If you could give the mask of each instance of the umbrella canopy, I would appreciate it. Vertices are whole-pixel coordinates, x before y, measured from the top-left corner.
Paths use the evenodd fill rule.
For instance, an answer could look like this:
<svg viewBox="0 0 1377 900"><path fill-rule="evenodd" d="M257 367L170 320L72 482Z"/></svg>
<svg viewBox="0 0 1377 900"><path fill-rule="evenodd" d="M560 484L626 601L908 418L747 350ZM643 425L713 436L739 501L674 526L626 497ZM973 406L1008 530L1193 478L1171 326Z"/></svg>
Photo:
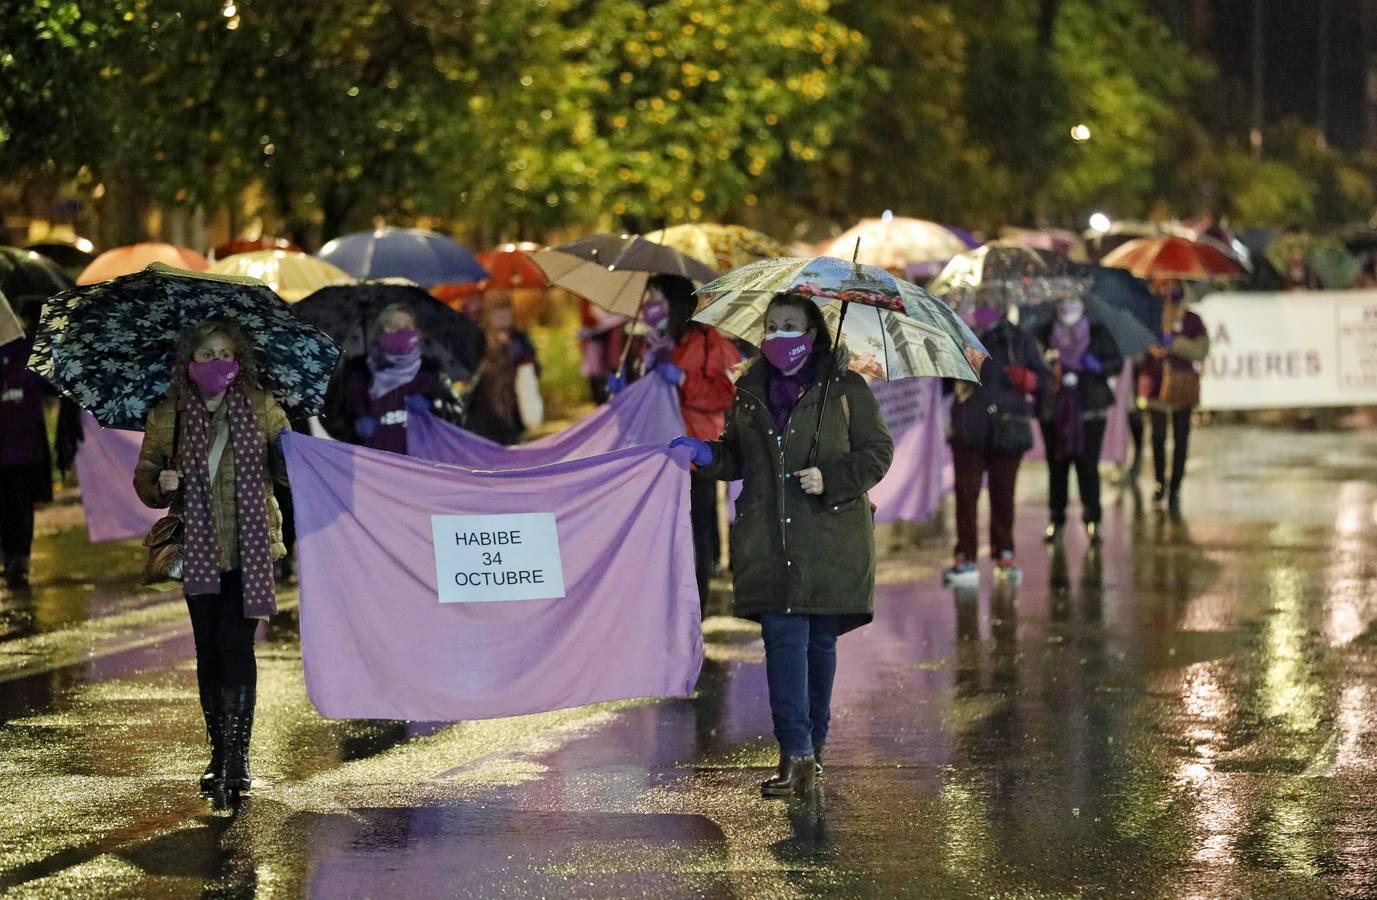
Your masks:
<svg viewBox="0 0 1377 900"><path fill-rule="evenodd" d="M330 240L316 255L360 280L371 280L394 278L406 279L427 288L440 284L452 284L482 281L489 274L468 250L449 237L428 230L386 227L369 231L354 233Z"/></svg>
<svg viewBox="0 0 1377 900"><path fill-rule="evenodd" d="M36 316L38 306L49 297L75 286L73 279L51 260L31 250L0 246L0 290L11 302L15 311L23 314L26 307L32 305Z"/></svg>
<svg viewBox="0 0 1377 900"><path fill-rule="evenodd" d="M1289 271L1292 256L1299 253L1305 264L1319 280L1323 288L1335 290L1350 288L1362 270L1362 260L1349 252L1345 245L1335 238L1319 237L1304 233L1288 233L1278 237L1267 246L1265 253L1267 260L1280 273L1284 275Z"/></svg>
<svg viewBox="0 0 1377 900"><path fill-rule="evenodd" d="M265 283L287 302L294 303L325 286L341 282L352 282L349 274L325 261L304 253L281 250L261 250L232 255L213 263L208 271L218 274L237 275L256 279Z"/></svg>
<svg viewBox="0 0 1377 900"><path fill-rule="evenodd" d="M81 271L94 259L91 241L78 237L73 243L57 239L49 238L43 240L26 243L23 248L39 253L55 263L74 278Z"/></svg>
<svg viewBox="0 0 1377 900"><path fill-rule="evenodd" d="M146 242L115 248L98 255L77 277L77 285L90 285L138 272L155 263L171 268L197 272L205 271L209 266L209 261L196 251L166 243Z"/></svg>
<svg viewBox="0 0 1377 900"><path fill-rule="evenodd" d="M463 381L472 377L481 356L482 330L476 323L447 306L414 283L392 280L388 281L368 281L322 288L292 307L296 314L332 337L349 357L366 353L369 333L377 317L385 307L395 304L403 306L414 315L423 338L422 353L433 358L452 380Z"/></svg>
<svg viewBox="0 0 1377 900"><path fill-rule="evenodd" d="M550 284L570 291L611 312L633 318L638 318L647 282L652 274L678 275L702 284L716 278L716 271L693 258L673 248L636 235L603 233L594 235L536 252L531 257L545 274Z"/></svg>
<svg viewBox="0 0 1377 900"><path fill-rule="evenodd" d="M458 309L462 300L490 289L501 290L534 289L544 291L547 287L545 274L531 258L531 254L541 249L541 245L529 242L505 244L479 252L476 258L489 275L484 281L436 285L431 288L432 295Z"/></svg>
<svg viewBox="0 0 1377 900"><path fill-rule="evenodd" d="M725 272L761 259L789 256L788 250L781 244L763 233L739 225L705 224L683 224L645 234L646 239L675 249L719 272Z"/></svg>
<svg viewBox="0 0 1377 900"><path fill-rule="evenodd" d="M22 326L2 292L0 292L0 346L22 338L24 334Z"/></svg>
<svg viewBox="0 0 1377 900"><path fill-rule="evenodd" d="M940 224L930 221L893 215L887 212L880 218L863 220L828 243L819 251L824 255L850 259L854 255L857 262L894 271L911 271L911 267L925 265L939 267L955 256L969 249L966 242L959 236ZM859 253L854 252L858 238L860 242Z"/></svg>
<svg viewBox="0 0 1377 900"><path fill-rule="evenodd" d="M1010 226L1001 229L1001 237L1004 241L1016 243L1034 249L1055 252L1075 261L1085 261L1088 257L1084 243L1078 234L1068 230L1048 228L1036 229L1014 227Z"/></svg>
<svg viewBox="0 0 1377 900"><path fill-rule="evenodd" d="M699 290L705 303L694 318L756 345L763 339L765 310L776 293L789 292L809 297L820 306L835 330L840 323L840 335L853 355L854 369L887 380L924 376L949 377L975 382L987 353L977 338L948 306L917 285L897 278L879 267L860 265L827 256L809 259L791 258L765 260L734 270Z"/></svg>
<svg viewBox="0 0 1377 900"><path fill-rule="evenodd" d="M1096 265L1077 266L1076 272L1088 281L1087 296L1127 312L1145 328L1154 333L1160 332L1162 325L1162 304L1160 299L1149 290L1148 285L1127 270Z"/></svg>
<svg viewBox="0 0 1377 900"><path fill-rule="evenodd" d="M45 305L29 366L107 427L141 430L149 411L165 397L172 381L173 343L180 332L210 318L235 321L253 339L263 388L276 395L291 418L318 414L340 350L328 336L294 315L290 307L261 282L247 278L191 272L154 263L145 270L96 284L74 288L50 299Z"/></svg>
<svg viewBox="0 0 1377 900"><path fill-rule="evenodd" d="M267 250L283 250L297 252L304 252L300 247L285 238L271 238L261 237L256 239L243 239L231 241L211 248L208 257L212 262L223 260L231 256Z"/></svg>
<svg viewBox="0 0 1377 900"><path fill-rule="evenodd" d="M973 302L977 295L1008 305L1047 302L1065 295L1064 279L1057 278L1068 273L1070 264L1065 258L1053 252L1041 251L1010 241L994 242L954 257L928 286L930 293L943 297L950 304L957 307Z"/></svg>
<svg viewBox="0 0 1377 900"><path fill-rule="evenodd" d="M1082 297L1086 317L1091 321L1104 325L1124 358L1140 355L1159 342L1157 334L1160 329L1160 318L1157 328L1151 330L1138 321L1128 310L1115 307L1091 295ZM1044 326L1057 315L1057 305L1052 302L1021 308L1019 318L1020 326L1029 330L1036 330Z"/></svg>
<svg viewBox="0 0 1377 900"><path fill-rule="evenodd" d="M1247 272L1236 258L1213 245L1178 235L1160 235L1128 241L1105 256L1100 263L1105 266L1127 269L1140 278L1154 278L1201 281L1227 280L1243 277Z"/></svg>

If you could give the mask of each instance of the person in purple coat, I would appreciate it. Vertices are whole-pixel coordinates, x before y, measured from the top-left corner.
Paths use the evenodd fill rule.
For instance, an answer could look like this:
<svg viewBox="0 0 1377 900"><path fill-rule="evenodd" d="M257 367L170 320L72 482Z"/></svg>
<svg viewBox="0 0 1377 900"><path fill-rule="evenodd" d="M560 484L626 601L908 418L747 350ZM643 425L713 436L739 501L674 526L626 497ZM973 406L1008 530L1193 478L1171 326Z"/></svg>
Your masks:
<svg viewBox="0 0 1377 900"><path fill-rule="evenodd" d="M410 414L432 411L437 396L448 389L438 365L421 354L421 337L414 315L405 306L394 304L383 309L376 320L366 355L349 363L344 375L342 398L351 433L345 436L364 446L403 454L407 452L407 423Z"/></svg>
<svg viewBox="0 0 1377 900"><path fill-rule="evenodd" d="M44 414L45 400L51 392L44 380L26 368L32 342L23 338L0 347L0 551L3 555L5 581L11 587L27 587L29 579L30 561L34 532L34 510L36 504L52 500L51 460Z"/></svg>

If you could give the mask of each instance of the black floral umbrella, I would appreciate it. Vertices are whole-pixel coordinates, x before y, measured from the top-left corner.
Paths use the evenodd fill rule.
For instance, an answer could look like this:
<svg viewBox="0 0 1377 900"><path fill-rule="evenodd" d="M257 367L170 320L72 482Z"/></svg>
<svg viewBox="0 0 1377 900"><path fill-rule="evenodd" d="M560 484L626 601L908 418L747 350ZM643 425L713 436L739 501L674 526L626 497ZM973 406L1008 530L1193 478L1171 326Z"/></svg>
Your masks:
<svg viewBox="0 0 1377 900"><path fill-rule="evenodd" d="M475 322L446 305L412 282L399 279L386 279L323 287L291 307L296 314L332 337L349 357L363 355L366 351L372 325L383 309L391 305L402 306L413 315L423 339L422 353L434 359L443 371L454 381L466 381L474 375L482 350L482 330Z"/></svg>
<svg viewBox="0 0 1377 900"><path fill-rule="evenodd" d="M107 427L142 430L149 411L166 396L172 378L173 344L180 331L214 317L237 323L254 340L263 388L276 396L292 419L318 414L340 350L328 335L294 315L291 307L264 284L254 279L195 273L155 263L137 273L65 291L45 303L29 366Z"/></svg>

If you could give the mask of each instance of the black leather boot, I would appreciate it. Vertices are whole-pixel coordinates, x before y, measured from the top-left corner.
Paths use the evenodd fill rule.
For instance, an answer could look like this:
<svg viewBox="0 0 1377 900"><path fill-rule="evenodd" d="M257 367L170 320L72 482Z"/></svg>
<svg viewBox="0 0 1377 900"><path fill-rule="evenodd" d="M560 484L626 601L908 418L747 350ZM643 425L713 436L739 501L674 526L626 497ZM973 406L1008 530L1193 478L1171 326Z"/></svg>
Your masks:
<svg viewBox="0 0 1377 900"><path fill-rule="evenodd" d="M761 784L762 795L770 797L795 795L805 797L811 794L815 785L815 761L812 755L806 756L782 756L777 776Z"/></svg>
<svg viewBox="0 0 1377 900"><path fill-rule="evenodd" d="M815 777L819 779L823 776L824 772L823 761L823 744L814 744Z"/></svg>
<svg viewBox="0 0 1377 900"><path fill-rule="evenodd" d="M200 788L203 793L213 793L217 788L216 783L221 776L224 765L225 748L224 713L221 695L215 691L201 691L200 698L202 711L205 720L207 739L211 749L210 761L200 779Z"/></svg>
<svg viewBox="0 0 1377 900"><path fill-rule="evenodd" d="M224 737L225 747L223 773L224 791L230 795L248 794L252 781L249 765L249 750L255 706L255 691L250 688L237 688L226 691L224 695Z"/></svg>

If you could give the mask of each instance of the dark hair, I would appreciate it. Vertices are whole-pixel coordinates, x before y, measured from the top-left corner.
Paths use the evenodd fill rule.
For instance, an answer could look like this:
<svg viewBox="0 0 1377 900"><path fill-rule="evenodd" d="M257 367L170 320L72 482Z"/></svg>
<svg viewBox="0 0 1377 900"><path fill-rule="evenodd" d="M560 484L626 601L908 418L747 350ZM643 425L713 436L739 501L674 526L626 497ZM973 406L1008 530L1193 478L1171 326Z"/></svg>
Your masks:
<svg viewBox="0 0 1377 900"><path fill-rule="evenodd" d="M815 332L814 345L814 352L820 356L829 355L833 349L833 339L821 309L812 299L802 294L783 292L776 294L769 303L765 312L766 318L774 308L785 306L803 308L807 322L807 329L811 329Z"/></svg>
<svg viewBox="0 0 1377 900"><path fill-rule="evenodd" d="M664 295L669 303L669 315L666 327L667 332L675 341L679 340L692 317L697 310L698 299L692 282L683 276L667 274L656 274L647 281L647 290L654 288Z"/></svg>
<svg viewBox="0 0 1377 900"><path fill-rule="evenodd" d="M240 369L238 382L259 388L259 371L255 349L252 341L238 324L224 319L208 319L180 331L174 343L174 359L171 386L168 394L179 401L184 397L200 395L189 380L188 367L197 348L213 335L219 334L229 339L235 350L235 357Z"/></svg>

